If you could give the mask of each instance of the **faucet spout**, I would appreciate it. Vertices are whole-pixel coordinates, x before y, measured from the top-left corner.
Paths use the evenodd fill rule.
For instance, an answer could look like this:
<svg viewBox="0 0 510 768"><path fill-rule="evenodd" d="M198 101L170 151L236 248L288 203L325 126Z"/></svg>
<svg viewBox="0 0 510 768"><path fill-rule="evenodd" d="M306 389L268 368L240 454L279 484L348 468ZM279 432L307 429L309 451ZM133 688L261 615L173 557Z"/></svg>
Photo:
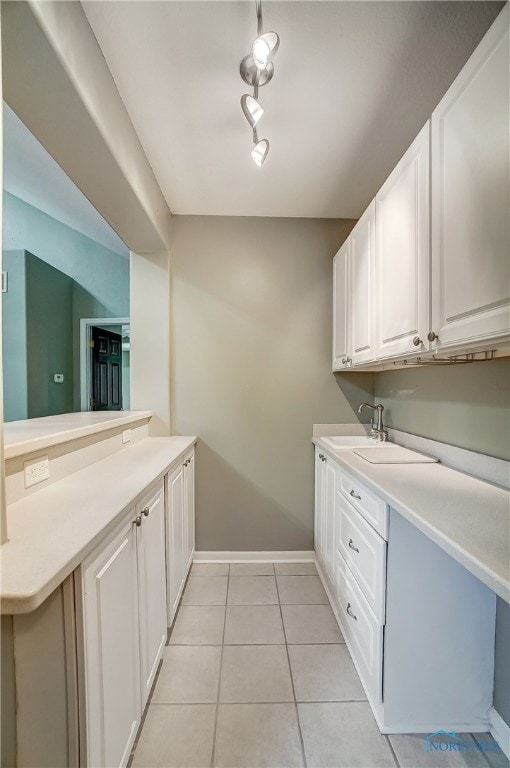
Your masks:
<svg viewBox="0 0 510 768"><path fill-rule="evenodd" d="M362 413L363 409L366 407L371 409L375 411L377 410L376 406L374 406L368 403L365 402L361 404L358 409L358 413Z"/></svg>
<svg viewBox="0 0 510 768"><path fill-rule="evenodd" d="M385 441L387 438L387 432L384 428L383 423L383 416L384 406L381 404L372 405L368 403L362 403L358 409L358 413L362 413L364 408L368 408L374 411L377 415L377 420L375 425L374 423L374 419L371 420L371 432L373 436L378 436L380 441Z"/></svg>

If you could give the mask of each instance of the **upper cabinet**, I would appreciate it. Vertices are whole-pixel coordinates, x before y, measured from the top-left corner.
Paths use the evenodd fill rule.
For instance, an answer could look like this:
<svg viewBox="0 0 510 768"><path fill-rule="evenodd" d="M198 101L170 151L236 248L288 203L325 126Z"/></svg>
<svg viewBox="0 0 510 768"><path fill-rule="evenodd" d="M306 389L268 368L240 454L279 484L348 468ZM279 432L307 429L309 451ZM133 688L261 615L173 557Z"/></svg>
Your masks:
<svg viewBox="0 0 510 768"><path fill-rule="evenodd" d="M510 332L510 60L509 8L507 4L432 115L432 284L431 329L437 337L433 346L440 348L500 337Z"/></svg>
<svg viewBox="0 0 510 768"><path fill-rule="evenodd" d="M427 123L389 177L375 199L376 213L375 285L376 301L376 358L393 357L426 349L427 343L429 299L429 124Z"/></svg>
<svg viewBox="0 0 510 768"><path fill-rule="evenodd" d="M361 365L372 367L420 356L430 356L443 349L449 355L496 349L510 340L510 10L507 4L433 113L430 123L425 125L354 228L335 258L334 284L333 371Z"/></svg>
<svg viewBox="0 0 510 768"><path fill-rule="evenodd" d="M375 256L375 203L372 202L357 223L350 236L350 265L349 269L350 277L349 282L350 326L349 333L353 364L374 360L373 325L373 295Z"/></svg>
<svg viewBox="0 0 510 768"><path fill-rule="evenodd" d="M334 258L333 265L333 370L341 370L350 366L350 359L349 355L350 347L348 337L348 324L349 306L348 301L350 240L347 240Z"/></svg>

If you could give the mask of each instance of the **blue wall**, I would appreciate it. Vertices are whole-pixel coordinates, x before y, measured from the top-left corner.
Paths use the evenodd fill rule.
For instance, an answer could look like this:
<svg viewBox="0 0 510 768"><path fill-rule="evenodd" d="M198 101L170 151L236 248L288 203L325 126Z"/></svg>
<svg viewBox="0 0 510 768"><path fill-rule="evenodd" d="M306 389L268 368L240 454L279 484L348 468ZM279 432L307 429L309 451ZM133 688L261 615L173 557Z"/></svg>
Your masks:
<svg viewBox="0 0 510 768"><path fill-rule="evenodd" d="M80 333L80 319L98 317L129 317L129 291L130 269L128 260L14 196L4 190L3 199L3 251L28 251L74 280L72 308L73 362L72 368L73 388L72 404L69 410L80 411L80 359L79 355ZM4 369L9 363L8 356L4 355ZM10 418L25 418L22 416L14 416Z"/></svg>

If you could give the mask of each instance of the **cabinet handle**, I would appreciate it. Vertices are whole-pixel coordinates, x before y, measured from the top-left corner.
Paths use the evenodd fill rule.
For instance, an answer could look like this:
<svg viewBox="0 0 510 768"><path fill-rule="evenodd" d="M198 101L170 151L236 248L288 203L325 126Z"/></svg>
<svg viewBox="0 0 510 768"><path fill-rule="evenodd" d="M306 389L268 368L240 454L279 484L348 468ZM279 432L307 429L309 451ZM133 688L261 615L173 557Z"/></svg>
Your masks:
<svg viewBox="0 0 510 768"><path fill-rule="evenodd" d="M439 338L437 334L432 330L428 333L427 337L429 342L432 342L438 339Z"/></svg>
<svg viewBox="0 0 510 768"><path fill-rule="evenodd" d="M359 549L355 546L354 545L352 538L351 538L348 543L348 546L353 550L358 553L359 553Z"/></svg>
<svg viewBox="0 0 510 768"><path fill-rule="evenodd" d="M322 459L323 462L326 462L327 461L327 457L323 456Z"/></svg>
<svg viewBox="0 0 510 768"><path fill-rule="evenodd" d="M350 602L349 604L348 602L346 609L347 614L356 621L357 621L357 616L353 613Z"/></svg>
<svg viewBox="0 0 510 768"><path fill-rule="evenodd" d="M354 491L352 488L349 495L358 500L361 500L361 496L357 495Z"/></svg>
<svg viewBox="0 0 510 768"><path fill-rule="evenodd" d="M134 521L134 524L138 527L140 527L142 524L142 518L141 516L137 516Z"/></svg>
<svg viewBox="0 0 510 768"><path fill-rule="evenodd" d="M347 362L347 359L348 358L344 357L341 360L341 362L344 366Z"/></svg>
<svg viewBox="0 0 510 768"><path fill-rule="evenodd" d="M148 517L150 513L150 509L149 507L145 507L142 511L142 514L146 517Z"/></svg>
<svg viewBox="0 0 510 768"><path fill-rule="evenodd" d="M412 342L415 347L417 347L421 345L422 343L422 341L420 337L419 336L415 336Z"/></svg>
<svg viewBox="0 0 510 768"><path fill-rule="evenodd" d="M324 455L323 454L319 454L319 458L322 460L324 459Z"/></svg>

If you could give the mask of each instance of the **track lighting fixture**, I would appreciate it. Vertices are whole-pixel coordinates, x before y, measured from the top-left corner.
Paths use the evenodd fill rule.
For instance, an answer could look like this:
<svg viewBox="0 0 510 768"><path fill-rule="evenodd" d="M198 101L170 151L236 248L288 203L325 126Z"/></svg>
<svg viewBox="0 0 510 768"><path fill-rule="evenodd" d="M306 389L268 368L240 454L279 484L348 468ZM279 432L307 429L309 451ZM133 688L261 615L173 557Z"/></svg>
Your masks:
<svg viewBox="0 0 510 768"><path fill-rule="evenodd" d="M272 78L275 70L272 61L278 49L280 40L278 34L274 32L263 33L261 0L256 0L257 30L257 37L252 46L252 53L242 60L240 66L241 77L247 84L253 87L253 95L244 94L241 99L241 106L244 114L253 132L253 147L251 151L251 158L258 167L262 167L269 150L269 141L265 139L259 140L256 127L265 111L260 104L258 98L259 87L266 85Z"/></svg>

